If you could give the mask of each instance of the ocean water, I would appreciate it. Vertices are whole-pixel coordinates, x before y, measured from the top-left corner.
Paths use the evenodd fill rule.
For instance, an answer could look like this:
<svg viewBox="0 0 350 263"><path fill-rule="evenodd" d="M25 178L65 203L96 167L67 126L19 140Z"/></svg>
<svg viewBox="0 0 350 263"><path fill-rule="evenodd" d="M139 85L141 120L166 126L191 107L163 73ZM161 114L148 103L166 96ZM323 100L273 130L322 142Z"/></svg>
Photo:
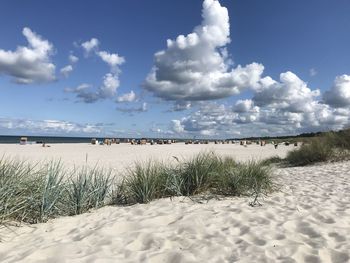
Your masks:
<svg viewBox="0 0 350 263"><path fill-rule="evenodd" d="M45 142L46 143L90 143L92 138L93 137L61 137L41 136L25 136L28 138L28 142L39 143ZM19 144L21 136L6 136L0 135L0 144L14 144L18 143ZM94 137L98 140L103 140L103 138L98 138Z"/></svg>

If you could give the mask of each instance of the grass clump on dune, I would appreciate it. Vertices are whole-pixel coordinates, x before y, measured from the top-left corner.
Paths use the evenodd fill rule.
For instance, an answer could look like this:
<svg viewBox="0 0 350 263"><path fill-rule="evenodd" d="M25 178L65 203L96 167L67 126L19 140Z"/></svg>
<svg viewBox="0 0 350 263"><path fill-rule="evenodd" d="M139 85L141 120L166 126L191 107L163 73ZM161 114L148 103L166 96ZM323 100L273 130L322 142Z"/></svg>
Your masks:
<svg viewBox="0 0 350 263"><path fill-rule="evenodd" d="M171 183L175 185L177 184L176 188L178 189L176 195L189 196L201 193L207 191L214 186L217 177L229 166L228 163L229 163L228 159L223 159L213 153L201 153L189 160L179 164L172 173L176 173L176 175L172 177L175 180ZM233 161L231 165L236 165Z"/></svg>
<svg viewBox="0 0 350 263"><path fill-rule="evenodd" d="M48 219L68 215L73 215L85 212L90 209L100 207L106 204L110 190L111 178L111 174L102 170L96 169L83 168L72 172L65 169L60 162L51 161L41 167L37 164L29 164L23 161L12 160L4 158L0 160L0 224L13 221L32 223L46 222Z"/></svg>
<svg viewBox="0 0 350 263"><path fill-rule="evenodd" d="M98 208L104 206L110 193L110 191L112 180L112 175L110 170L105 170L94 167L95 168L82 167L82 168L75 170L70 178L69 182L65 185L65 191L63 197L65 204L66 214L71 215L75 215L84 213L93 208Z"/></svg>
<svg viewBox="0 0 350 263"><path fill-rule="evenodd" d="M350 159L350 129L334 132L333 131L324 133L321 136L309 139L308 141L299 148L292 151L288 153L286 158L281 162L288 165L293 166L301 166L308 165L321 162L332 161L337 161L346 160Z"/></svg>
<svg viewBox="0 0 350 263"><path fill-rule="evenodd" d="M180 161L175 165L171 165L167 166L163 164L152 162L147 163L143 165L137 164L135 169L131 170L128 175L119 186L114 199L117 204L123 204L146 203L158 198L178 196L192 196L200 194L216 194L230 196L253 196L255 205L259 196L269 193L272 189L271 168L258 161L253 161L246 163L236 163L232 158L223 158L218 156L213 153L200 153L200 154L186 161Z"/></svg>
<svg viewBox="0 0 350 263"><path fill-rule="evenodd" d="M252 160L245 163L240 163L236 165L233 169L226 170L224 174L220 178L218 189L222 195L238 196L245 195L252 196L256 196L260 194L266 194L273 190L273 185L271 177L272 171L270 166L265 165L260 161L256 161Z"/></svg>
<svg viewBox="0 0 350 263"><path fill-rule="evenodd" d="M146 203L148 203L154 199L163 197L165 191L166 169L164 165L153 161L149 161L148 163L137 163L133 169L129 169L124 179L117 189L117 194L114 200L119 204Z"/></svg>
<svg viewBox="0 0 350 263"><path fill-rule="evenodd" d="M350 149L350 129L346 129L336 132L329 132L325 134L325 139L327 140L328 144L332 145L333 147L338 149L341 150L349 151Z"/></svg>
<svg viewBox="0 0 350 263"><path fill-rule="evenodd" d="M298 149L291 151L287 154L286 161L289 165L296 166L301 166L310 164L318 162L323 162L329 160L332 156L333 150L330 144L325 140L321 138L313 138L309 144L304 144Z"/></svg>
<svg viewBox="0 0 350 263"><path fill-rule="evenodd" d="M11 220L20 221L25 221L29 219L32 222L37 222L36 218L40 215L39 197L38 193L40 186L40 171L36 170L36 165L32 165L20 160L2 158L0 161L0 222L6 222ZM36 211L34 218L32 212L33 207ZM40 202L42 198L40 197Z"/></svg>
<svg viewBox="0 0 350 263"><path fill-rule="evenodd" d="M147 203L153 200L166 197L204 195L208 194L232 196L253 196L255 201L262 195L267 193L271 190L272 180L270 176L270 169L260 162L236 163L232 158L223 158L211 153L202 153L188 160L180 161L172 165L151 161L144 163L138 163L128 172L120 183L116 183L112 171L103 169L83 167L79 169L68 170L64 168L60 162L52 161L42 166L4 158L0 160L0 226L10 222L20 222L33 223L44 222L55 217L82 214L93 208L98 208L112 203L126 205L138 203Z"/></svg>

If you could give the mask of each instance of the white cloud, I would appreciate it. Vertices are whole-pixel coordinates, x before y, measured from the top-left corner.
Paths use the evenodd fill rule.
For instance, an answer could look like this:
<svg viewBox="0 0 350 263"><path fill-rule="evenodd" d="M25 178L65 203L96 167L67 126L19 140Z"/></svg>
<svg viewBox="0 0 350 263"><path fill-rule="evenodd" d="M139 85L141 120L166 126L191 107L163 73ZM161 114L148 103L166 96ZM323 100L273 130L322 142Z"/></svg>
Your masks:
<svg viewBox="0 0 350 263"><path fill-rule="evenodd" d="M101 51L97 52L97 55L105 62L112 68L110 69L116 69L117 67L125 62L125 59L117 54L111 53L109 53L105 51Z"/></svg>
<svg viewBox="0 0 350 263"><path fill-rule="evenodd" d="M184 132L185 130L184 131L184 126L182 125L180 120L172 120L171 123L171 130L173 130L175 132L180 134Z"/></svg>
<svg viewBox="0 0 350 263"><path fill-rule="evenodd" d="M247 100L238 100L235 104L233 108L234 110L234 112L242 113L249 112L259 112L259 107L255 106L253 101L249 99L245 99Z"/></svg>
<svg viewBox="0 0 350 263"><path fill-rule="evenodd" d="M98 134L102 132L104 128L104 124L82 124L73 122L57 120L42 120L20 119L0 118L0 131L8 133L15 132L13 133L19 132L27 134L46 134L50 135L73 134Z"/></svg>
<svg viewBox="0 0 350 263"><path fill-rule="evenodd" d="M73 70L73 69L72 65L68 65L66 66L62 68L61 68L60 72L63 76L67 78L69 75Z"/></svg>
<svg viewBox="0 0 350 263"><path fill-rule="evenodd" d="M70 63L74 64L78 62L79 60L80 59L76 56L72 54L70 54L68 58L70 62Z"/></svg>
<svg viewBox="0 0 350 263"><path fill-rule="evenodd" d="M44 39L30 29L25 27L22 32L28 42L29 46L18 46L16 51L7 51L0 48L0 74L4 74L13 77L14 81L18 83L25 84L35 83L50 82L55 80L55 66L51 61L51 57L53 53L53 46L49 41Z"/></svg>
<svg viewBox="0 0 350 263"><path fill-rule="evenodd" d="M91 40L84 42L81 44L82 48L85 50L86 54L88 54L92 51L93 51L97 49L99 45L99 40L95 38L91 38Z"/></svg>
<svg viewBox="0 0 350 263"><path fill-rule="evenodd" d="M82 48L85 50L86 54L90 54L92 51L106 63L110 66L112 71L114 72L118 71L118 66L122 65L125 61L125 57L120 56L116 53L111 53L107 51L100 51L99 48L100 42L97 38L92 38L92 39L81 44Z"/></svg>
<svg viewBox="0 0 350 263"><path fill-rule="evenodd" d="M253 100L256 105L261 107L269 105L277 109L283 109L287 111L294 112L303 112L312 111L314 106L318 103L314 99L320 95L320 90L312 90L308 88L306 83L299 78L294 73L290 72L280 73L280 82L275 81L268 77L263 78L260 82L261 84L254 95Z"/></svg>
<svg viewBox="0 0 350 263"><path fill-rule="evenodd" d="M329 91L326 91L323 97L326 103L332 106L337 108L340 107L350 107L350 76L348 75L342 75L336 77L334 83L332 87Z"/></svg>
<svg viewBox="0 0 350 263"><path fill-rule="evenodd" d="M118 75L110 73L107 73L103 78L103 84L100 88L99 92L101 96L101 98L109 98L115 96L117 92L117 88L118 88L120 84Z"/></svg>
<svg viewBox="0 0 350 263"><path fill-rule="evenodd" d="M78 98L83 102L88 103L93 103L99 101L99 100L110 99L117 95L117 90L120 84L119 76L121 72L118 67L125 62L124 58L115 53L110 53L106 51L99 51L99 45L100 43L98 39L92 37L92 39L81 44L82 48L84 49L87 54L91 54L92 52L110 66L110 72L105 74L103 77L102 85L96 90L90 90L94 87L89 84L83 84L75 88L66 88L65 91L67 92L76 93ZM70 59L72 62L77 60L70 57Z"/></svg>
<svg viewBox="0 0 350 263"><path fill-rule="evenodd" d="M244 67L239 66L234 69L229 69L232 63L229 58L225 47L230 41L230 28L228 12L226 8L221 6L218 0L204 0L203 5L202 16L203 20L200 26L195 27L194 31L186 36L180 35L174 40L167 40L167 49L156 53L155 56L155 64L152 70L147 77L143 86L147 90L154 93L158 97L168 100L185 100L189 101L198 100L206 100L222 98L237 94L242 90L248 88L254 88L259 80L264 68L261 64L253 63Z"/></svg>
<svg viewBox="0 0 350 263"><path fill-rule="evenodd" d="M171 129L176 133L187 133L193 135L199 135L213 137L234 137L269 136L304 133L334 129L332 130L338 130L346 127L350 125L350 109L341 108L335 109L327 105L313 100L310 107L296 111L291 107L279 107L279 104L272 103L259 107L254 105L254 101L250 100L239 100L231 107L223 104L211 103L204 104L198 109L193 111L188 115L178 120L172 120L170 124ZM268 93L273 97L274 93ZM271 97L268 101L274 101Z"/></svg>
<svg viewBox="0 0 350 263"><path fill-rule="evenodd" d="M126 102L134 102L136 99L136 95L132 89L129 93L126 93L122 95L117 98L117 102L121 102L119 103Z"/></svg>
<svg viewBox="0 0 350 263"><path fill-rule="evenodd" d="M65 92L74 93L76 93L78 98L82 101L86 103L94 103L100 100L111 98L115 96L120 83L119 82L118 75L110 73L107 73L103 78L103 84L95 91L91 91L92 85L84 83L75 88L67 88L66 87Z"/></svg>

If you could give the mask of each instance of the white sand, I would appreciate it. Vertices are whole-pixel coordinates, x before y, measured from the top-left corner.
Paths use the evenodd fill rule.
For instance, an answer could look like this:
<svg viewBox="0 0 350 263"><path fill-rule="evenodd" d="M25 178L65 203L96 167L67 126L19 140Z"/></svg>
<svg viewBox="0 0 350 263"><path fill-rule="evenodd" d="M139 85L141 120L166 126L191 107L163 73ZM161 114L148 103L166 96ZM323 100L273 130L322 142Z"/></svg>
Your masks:
<svg viewBox="0 0 350 263"><path fill-rule="evenodd" d="M339 163L299 168L290 168L278 169L275 174L277 181L284 184L280 191L273 194L262 201L263 207L249 207L247 198L228 198L224 200L211 200L207 203L196 203L186 198L166 199L158 200L145 205L137 205L126 207L107 207L80 216L60 218L41 224L9 229L1 229L0 262L217 262L350 262L350 162ZM147 147L135 146L142 151Z"/></svg>
<svg viewBox="0 0 350 263"><path fill-rule="evenodd" d="M238 160L242 161L250 159L258 159L265 158L277 155L283 158L288 151L293 149L295 146L287 146L281 145L276 149L271 145L267 145L263 147L256 145L250 145L246 147L232 144L185 145L184 143L178 143L170 145L138 145L122 144L109 146L105 146L86 144L51 144L51 147L42 147L39 143L38 145L0 144L0 155L16 157L36 162L43 161L56 160L60 159L68 166L80 166L86 164L86 158L89 165L93 165L97 164L100 166L110 167L120 171L131 165L136 161L145 161L151 159L174 162L173 156L180 158L188 158L198 153L205 151L213 151L221 155L231 156Z"/></svg>

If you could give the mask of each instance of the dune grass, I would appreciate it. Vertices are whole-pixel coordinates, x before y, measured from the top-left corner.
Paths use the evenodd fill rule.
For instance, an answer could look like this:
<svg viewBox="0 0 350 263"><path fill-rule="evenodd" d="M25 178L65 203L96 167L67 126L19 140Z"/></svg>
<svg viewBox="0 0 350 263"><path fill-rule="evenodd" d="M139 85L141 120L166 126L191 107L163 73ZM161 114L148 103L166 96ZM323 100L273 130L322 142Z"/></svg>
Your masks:
<svg viewBox="0 0 350 263"><path fill-rule="evenodd" d="M303 145L298 149L292 151L288 153L286 158L282 161L291 166L301 166L308 165L320 162L333 161L338 161L350 158L350 129L334 132L328 132L319 137L311 138L307 143Z"/></svg>
<svg viewBox="0 0 350 263"><path fill-rule="evenodd" d="M230 196L252 196L256 202L259 197L271 191L273 183L271 177L271 168L260 162L253 161L246 163L236 163L232 158L223 158L211 153L201 153L188 160L183 160L171 165L153 161L142 163L136 163L134 167L126 172L122 181L116 182L114 174L109 170L85 167L71 170L64 168L60 161L52 161L42 165L29 163L12 159L1 158L0 163L0 226L10 222L19 222L34 223L45 222L52 218L81 214L94 208L98 208L109 204L128 205L139 203L147 203L155 199L167 197L182 196L186 197L203 194L210 194Z"/></svg>
<svg viewBox="0 0 350 263"><path fill-rule="evenodd" d="M114 200L116 204L122 204L147 203L155 199L167 197L182 196L187 197L202 194L212 194L230 196L250 196L254 198L254 204L256 204L259 197L268 193L273 189L273 181L271 177L271 167L264 164L258 161L251 161L247 163L237 163L231 158L223 158L218 156L213 153L201 153L188 160L180 161L174 165L166 165L151 161L144 164L137 164L134 169L130 171L118 188L119 189Z"/></svg>
<svg viewBox="0 0 350 263"><path fill-rule="evenodd" d="M163 186L165 185L164 181L166 180L166 169L164 165L160 163L154 161L150 161L146 163L136 163L134 169L129 169L121 184L116 188L119 188L119 195L118 199L124 204L143 203L147 203L154 199L163 197L165 190L166 190Z"/></svg>
<svg viewBox="0 0 350 263"><path fill-rule="evenodd" d="M333 150L329 143L325 140L320 138L313 138L309 144L304 144L298 149L288 152L286 159L287 163L293 166L301 166L310 164L318 162L323 162L329 160L332 155Z"/></svg>
<svg viewBox="0 0 350 263"><path fill-rule="evenodd" d="M92 169L86 167L72 171L66 170L59 161L52 161L40 167L38 164L31 164L21 161L2 158L0 161L0 224L12 221L32 223L46 222L48 219L60 216L80 214L87 211L92 208L97 208L107 204L108 196L112 179L110 172L102 170L96 168Z"/></svg>

